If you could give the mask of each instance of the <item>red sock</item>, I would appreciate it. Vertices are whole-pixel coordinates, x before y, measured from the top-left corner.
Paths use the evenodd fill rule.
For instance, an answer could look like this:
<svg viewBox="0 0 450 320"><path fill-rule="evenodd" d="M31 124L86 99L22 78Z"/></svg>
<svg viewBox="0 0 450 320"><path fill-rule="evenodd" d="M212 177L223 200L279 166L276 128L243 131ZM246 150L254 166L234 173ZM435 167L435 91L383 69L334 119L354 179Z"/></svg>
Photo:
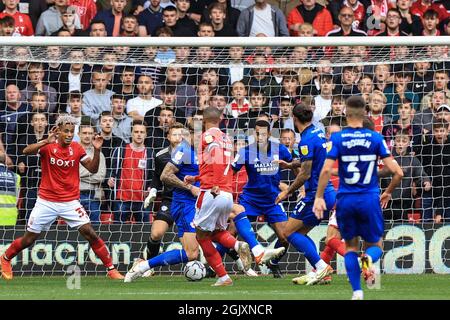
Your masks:
<svg viewBox="0 0 450 320"><path fill-rule="evenodd" d="M331 238L333 239L329 240L327 246L334 249L339 255L344 256L346 252L346 247L344 242L339 239L335 238Z"/></svg>
<svg viewBox="0 0 450 320"><path fill-rule="evenodd" d="M4 255L7 259L7 260L11 260L19 253L24 249L22 246L22 237L21 237L11 242L13 243L9 246Z"/></svg>
<svg viewBox="0 0 450 320"><path fill-rule="evenodd" d="M114 266L113 265L112 260L108 249L105 245L102 239L98 238L91 243L91 247L95 253L101 260L105 267L109 269Z"/></svg>
<svg viewBox="0 0 450 320"><path fill-rule="evenodd" d="M325 263L330 264L330 263L334 256L336 251L332 248L330 246L326 245L320 256L320 257Z"/></svg>
<svg viewBox="0 0 450 320"><path fill-rule="evenodd" d="M210 239L214 242L219 243L225 247L225 248L232 249L234 248L237 241L237 239L231 235L228 231L224 230L223 230L215 232Z"/></svg>
<svg viewBox="0 0 450 320"><path fill-rule="evenodd" d="M199 244L203 251L204 256L209 265L210 265L218 276L221 277L225 276L227 273L226 271L219 253L218 252L215 248L210 238L203 239L199 239L197 238Z"/></svg>

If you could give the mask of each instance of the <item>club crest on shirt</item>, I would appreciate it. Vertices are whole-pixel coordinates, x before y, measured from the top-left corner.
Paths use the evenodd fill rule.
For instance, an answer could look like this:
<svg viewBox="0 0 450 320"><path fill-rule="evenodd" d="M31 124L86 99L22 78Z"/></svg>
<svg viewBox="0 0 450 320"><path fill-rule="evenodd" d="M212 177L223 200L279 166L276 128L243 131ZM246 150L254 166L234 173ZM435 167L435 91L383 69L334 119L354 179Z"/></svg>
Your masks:
<svg viewBox="0 0 450 320"><path fill-rule="evenodd" d="M309 152L308 147L309 146L304 145L306 146L301 146L300 150L302 155L306 156Z"/></svg>
<svg viewBox="0 0 450 320"><path fill-rule="evenodd" d="M73 150L70 146L69 148L69 152L70 156L73 156Z"/></svg>
<svg viewBox="0 0 450 320"><path fill-rule="evenodd" d="M205 142L208 144L212 143L214 139L213 136L209 135L205 135Z"/></svg>
<svg viewBox="0 0 450 320"><path fill-rule="evenodd" d="M332 148L332 141L328 141L330 142L327 142L327 144L326 148L327 152L330 152Z"/></svg>

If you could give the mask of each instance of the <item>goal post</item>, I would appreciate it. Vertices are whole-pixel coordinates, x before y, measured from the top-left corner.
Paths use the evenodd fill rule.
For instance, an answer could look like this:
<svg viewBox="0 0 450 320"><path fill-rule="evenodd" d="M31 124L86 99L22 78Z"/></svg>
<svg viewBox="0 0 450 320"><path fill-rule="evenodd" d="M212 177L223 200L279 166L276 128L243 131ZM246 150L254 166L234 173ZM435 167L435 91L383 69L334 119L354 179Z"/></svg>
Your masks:
<svg viewBox="0 0 450 320"><path fill-rule="evenodd" d="M126 145L131 140L131 119L125 125L122 118L145 119L148 127L146 145L151 151L151 158L168 145L166 138L167 126L175 120L184 124L210 104L224 108L225 119L221 125L238 147L254 141L252 128L257 119L267 119L271 125L272 139L288 146L298 156L297 145L301 136L295 130L291 112L294 105L300 102L314 107L313 122L328 134L345 126L345 99L352 95L362 95L366 101L368 114L375 130L383 134L396 159L404 169L405 177L385 215L385 252L379 265L384 273L450 273L450 140L442 135L436 138L436 132L450 129L439 124L450 120L450 37L322 37L180 38L168 37L118 38L74 37L0 37L0 132L5 150L11 160L10 167L22 176L19 219L16 227L0 226L0 252L25 231L25 222L37 193L39 178L39 159L22 156L23 145L46 134L57 116L78 108L69 101L76 91L80 93L81 121L90 121L98 132L103 131L99 118L103 111L114 111L112 133ZM16 275L63 275L69 266L76 265L87 275L102 275L104 268L77 232L58 220L36 243L13 260ZM161 209L160 195L144 216L149 219L143 223L131 215L124 221L116 221L120 210L114 204L115 191L108 186L112 154L105 154L106 171L102 183L97 183L98 192L88 193L93 199L101 201L100 220L94 225L112 253L113 261L124 272L134 260L144 255L154 213ZM281 269L291 273L302 273L311 268L292 246L280 262ZM277 239L273 229L260 219L253 223L259 239L263 245L274 246ZM105 100L90 91L97 89L92 75L96 72L107 74L105 91L111 95ZM166 251L182 247L173 226L163 238L161 250ZM326 220L310 234L320 250L324 248L327 226ZM123 118L107 99L114 95L124 96ZM182 266L168 266L155 271L165 274L179 274ZM292 211L298 198L297 192L283 204L288 214ZM285 186L293 182L294 174L284 171L281 179ZM143 75L152 78L150 91L138 82ZM39 127L33 113L44 114L44 128ZM345 272L342 258L332 262L339 272ZM230 258L226 258L226 269L237 271L237 267ZM235 184L239 194L245 181L239 176ZM18 102L11 93L15 87L22 93ZM41 79L31 75L42 67ZM161 117L161 107L172 110ZM381 184L385 188L390 178L383 178ZM40 101L38 91L44 93L44 101ZM111 153L120 146L111 144ZM267 274L267 269L263 267L257 270Z"/></svg>

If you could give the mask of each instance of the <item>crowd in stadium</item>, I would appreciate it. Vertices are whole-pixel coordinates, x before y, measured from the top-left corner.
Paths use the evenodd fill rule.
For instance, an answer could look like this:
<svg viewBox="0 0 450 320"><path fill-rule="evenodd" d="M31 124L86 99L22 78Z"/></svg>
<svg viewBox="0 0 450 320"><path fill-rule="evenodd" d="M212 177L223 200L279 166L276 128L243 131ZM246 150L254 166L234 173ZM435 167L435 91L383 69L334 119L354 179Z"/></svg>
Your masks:
<svg viewBox="0 0 450 320"><path fill-rule="evenodd" d="M234 139L237 149L253 138L248 134L258 120L267 120L271 125L273 139L278 139L298 158L298 136L293 125L292 110L298 102L314 107L314 123L329 135L345 126L345 101L348 96L362 94L367 104L367 111L374 130L382 133L405 174L400 188L396 190L389 208L385 210L385 219L422 219L439 222L450 218L450 168L450 143L448 139L450 118L449 60L445 62L425 62L394 64L382 63L372 66L330 67L335 56L349 56L356 62L365 60L370 53L367 47L344 47L314 51L307 47L288 48L281 53L265 48L249 51L242 47L231 47L220 52L230 66L226 68L213 68L217 51L211 47L144 48L141 53L147 61L167 65L173 62L187 64L192 60L207 67L121 66L136 49L118 46L104 52L99 47L73 48L67 53L63 47L49 46L47 50L48 61L80 61L72 64L60 62L50 63L30 62L30 50L25 47L12 48L10 54L15 61L3 61L0 67L0 121L1 149L7 153L6 164L22 176L21 219L28 217L36 201L40 175L39 156L22 154L24 147L47 137L59 114L67 112L80 119L74 137L89 153L93 153L92 141L95 131L104 137L99 171L93 175L81 167L81 201L93 222L100 222L108 211L114 222L151 221L151 215L157 208L144 209L143 202L149 190L163 188L155 184L153 168L156 155L170 145L167 136L170 127L177 123L193 128L196 120L201 120L204 107L215 106L225 111L221 129L243 130ZM280 8L277 1L255 0L146 0L3 0L0 17L0 36L127 36L146 37L277 36L431 36L450 35L450 1L414 0L294 0L298 5L288 11ZM318 68L248 68L251 64L300 63L313 59L321 63ZM447 56L448 47L427 48L425 55ZM284 170L282 189L294 179L293 173ZM408 47L391 49L390 55L397 57L407 53ZM236 175L236 193L245 183L246 175ZM285 202L286 211L293 210L298 193ZM94 60L105 62L100 65L85 63Z"/></svg>

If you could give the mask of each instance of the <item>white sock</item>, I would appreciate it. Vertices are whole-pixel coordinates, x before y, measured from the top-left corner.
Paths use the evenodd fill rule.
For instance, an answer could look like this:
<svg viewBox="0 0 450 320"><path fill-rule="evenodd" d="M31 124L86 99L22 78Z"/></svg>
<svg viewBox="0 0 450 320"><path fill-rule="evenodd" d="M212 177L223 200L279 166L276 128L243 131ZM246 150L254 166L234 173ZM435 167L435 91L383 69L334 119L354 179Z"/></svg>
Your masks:
<svg viewBox="0 0 450 320"><path fill-rule="evenodd" d="M327 265L322 259L318 261L315 265L315 267L317 271L322 270L327 267Z"/></svg>
<svg viewBox="0 0 450 320"><path fill-rule="evenodd" d="M218 279L220 282L224 282L226 280L230 279L230 278L228 274L224 275L226 276L221 277Z"/></svg>
<svg viewBox="0 0 450 320"><path fill-rule="evenodd" d="M260 255L265 251L263 246L259 244L257 245L251 249L253 255L256 257Z"/></svg>
<svg viewBox="0 0 450 320"><path fill-rule="evenodd" d="M357 290L353 292L353 295L357 295L363 297L363 291L361 290Z"/></svg>
<svg viewBox="0 0 450 320"><path fill-rule="evenodd" d="M147 260L140 262L137 267L137 270L142 273L143 273L149 270L150 268L150 267Z"/></svg>

